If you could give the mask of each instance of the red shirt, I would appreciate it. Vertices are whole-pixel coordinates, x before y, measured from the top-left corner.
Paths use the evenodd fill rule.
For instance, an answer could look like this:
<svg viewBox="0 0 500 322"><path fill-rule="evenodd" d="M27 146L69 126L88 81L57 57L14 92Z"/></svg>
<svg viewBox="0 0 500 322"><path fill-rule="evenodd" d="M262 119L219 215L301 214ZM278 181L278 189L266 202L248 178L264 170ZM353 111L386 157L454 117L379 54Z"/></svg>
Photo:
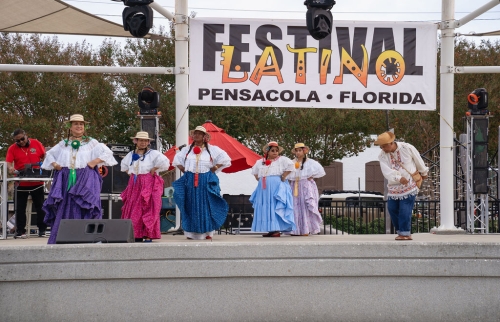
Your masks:
<svg viewBox="0 0 500 322"><path fill-rule="evenodd" d="M11 145L8 149L6 157L6 162L14 162L14 168L21 171L25 169L25 164L29 164L38 163L45 157L45 149L41 142L35 139L29 138L29 146L27 145L23 147L19 146L15 143ZM25 182L21 181L19 186L36 186L44 183L39 181L29 182Z"/></svg>

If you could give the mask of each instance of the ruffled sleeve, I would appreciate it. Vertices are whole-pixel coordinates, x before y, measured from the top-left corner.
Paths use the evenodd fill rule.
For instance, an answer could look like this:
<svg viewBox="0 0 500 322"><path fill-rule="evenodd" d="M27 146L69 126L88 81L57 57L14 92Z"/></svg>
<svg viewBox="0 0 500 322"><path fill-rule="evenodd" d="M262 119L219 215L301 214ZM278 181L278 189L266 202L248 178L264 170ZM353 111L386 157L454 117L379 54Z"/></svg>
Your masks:
<svg viewBox="0 0 500 322"><path fill-rule="evenodd" d="M284 156L281 156L279 159L280 165L283 170L281 171L284 172L288 171L292 171L295 169L294 162L290 159Z"/></svg>
<svg viewBox="0 0 500 322"><path fill-rule="evenodd" d="M122 159L121 164L121 170L122 172L126 172L129 171L130 165L132 158L133 151L131 151Z"/></svg>
<svg viewBox="0 0 500 322"><path fill-rule="evenodd" d="M98 165L100 166L104 165L108 166L112 166L117 164L118 163L115 159L113 155L113 153L105 144L97 142L94 138L90 141L96 141L97 144L92 148L92 160L98 158L102 160L103 162Z"/></svg>
<svg viewBox="0 0 500 322"><path fill-rule="evenodd" d="M46 152L46 155L41 167L42 167L42 169L50 170L54 169L52 165L53 162L59 163L57 158L61 155L61 150L63 149L64 145L64 141L60 141L59 143Z"/></svg>
<svg viewBox="0 0 500 322"><path fill-rule="evenodd" d="M160 152L155 150L154 153L154 155L152 155L153 159L153 167L154 167L158 168L157 172L166 171L170 166L170 161L165 155Z"/></svg>
<svg viewBox="0 0 500 322"><path fill-rule="evenodd" d="M181 151L177 152L174 158L172 165L176 167L176 166L180 165L185 166L185 163L186 155L189 150L189 146L187 146L183 148L182 147Z"/></svg>
<svg viewBox="0 0 500 322"><path fill-rule="evenodd" d="M218 147L217 146L209 145L210 152L212 156L213 160L213 164L221 164L222 166L216 170L216 173L220 172L225 168L231 166L231 160L229 156L225 151Z"/></svg>
<svg viewBox="0 0 500 322"><path fill-rule="evenodd" d="M262 163L262 159L258 159L260 160L257 160L253 167L252 166L251 171L252 175L259 175L260 164Z"/></svg>

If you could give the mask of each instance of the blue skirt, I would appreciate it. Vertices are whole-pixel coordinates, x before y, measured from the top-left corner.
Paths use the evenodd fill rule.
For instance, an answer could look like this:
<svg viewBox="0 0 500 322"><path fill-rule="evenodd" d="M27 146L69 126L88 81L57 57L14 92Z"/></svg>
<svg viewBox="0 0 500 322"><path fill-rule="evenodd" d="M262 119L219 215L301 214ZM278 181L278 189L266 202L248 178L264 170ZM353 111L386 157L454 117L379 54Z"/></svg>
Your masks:
<svg viewBox="0 0 500 322"><path fill-rule="evenodd" d="M294 222L293 199L292 190L287 182L282 182L280 176L268 176L266 179L266 189L262 189L262 178L260 178L257 187L250 197L250 201L253 205L254 211L254 215L252 225L252 231L263 232L280 231L285 232L297 229Z"/></svg>
<svg viewBox="0 0 500 322"><path fill-rule="evenodd" d="M191 172L187 172L177 180L172 183L174 190L174 199L180 211L183 230L188 232L201 233L206 233L220 228L226 220L229 208L227 202L221 197L220 192L219 179L215 174L210 171L206 173L200 173L198 187L194 187L194 178L195 174Z"/></svg>

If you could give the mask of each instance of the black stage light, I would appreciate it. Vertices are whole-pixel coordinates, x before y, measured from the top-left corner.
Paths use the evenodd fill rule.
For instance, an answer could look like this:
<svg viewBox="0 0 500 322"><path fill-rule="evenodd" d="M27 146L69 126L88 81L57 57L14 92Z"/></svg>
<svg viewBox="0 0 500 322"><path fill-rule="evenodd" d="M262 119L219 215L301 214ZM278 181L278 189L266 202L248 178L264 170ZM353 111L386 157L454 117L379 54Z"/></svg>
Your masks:
<svg viewBox="0 0 500 322"><path fill-rule="evenodd" d="M142 37L146 36L149 32L153 25L153 12L149 5L155 1L153 0L123 0L125 6L127 6L123 11L122 15L123 21L123 26L125 31L129 31L134 37Z"/></svg>
<svg viewBox="0 0 500 322"><path fill-rule="evenodd" d="M146 85L138 95L138 104L140 108L140 115L154 115L158 114L157 109L159 105L159 94L152 88Z"/></svg>
<svg viewBox="0 0 500 322"><path fill-rule="evenodd" d="M487 109L488 105L488 94L485 88L478 88L468 95L468 107L472 115L485 115L489 113Z"/></svg>
<svg viewBox="0 0 500 322"><path fill-rule="evenodd" d="M332 14L330 10L336 4L335 0L306 0L304 3L308 9L306 13L306 22L308 30L310 34L314 39L319 40L324 38L331 34L333 19Z"/></svg>

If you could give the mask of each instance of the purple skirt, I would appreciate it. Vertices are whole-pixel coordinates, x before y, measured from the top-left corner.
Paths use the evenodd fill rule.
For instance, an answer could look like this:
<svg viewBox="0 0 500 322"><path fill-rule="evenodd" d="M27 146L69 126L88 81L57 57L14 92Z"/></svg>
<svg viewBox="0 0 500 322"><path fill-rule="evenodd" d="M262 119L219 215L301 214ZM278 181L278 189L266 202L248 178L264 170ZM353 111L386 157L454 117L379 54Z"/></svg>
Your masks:
<svg viewBox="0 0 500 322"><path fill-rule="evenodd" d="M51 227L51 233L47 244L55 244L58 230L61 219L102 219L100 194L102 185L102 178L98 172L97 167L93 169L89 167L76 170L76 183L68 192L67 188L69 173L69 169L65 167L61 170L55 172L54 179L48 197L44 203L43 208L46 214L44 221L47 225Z"/></svg>

